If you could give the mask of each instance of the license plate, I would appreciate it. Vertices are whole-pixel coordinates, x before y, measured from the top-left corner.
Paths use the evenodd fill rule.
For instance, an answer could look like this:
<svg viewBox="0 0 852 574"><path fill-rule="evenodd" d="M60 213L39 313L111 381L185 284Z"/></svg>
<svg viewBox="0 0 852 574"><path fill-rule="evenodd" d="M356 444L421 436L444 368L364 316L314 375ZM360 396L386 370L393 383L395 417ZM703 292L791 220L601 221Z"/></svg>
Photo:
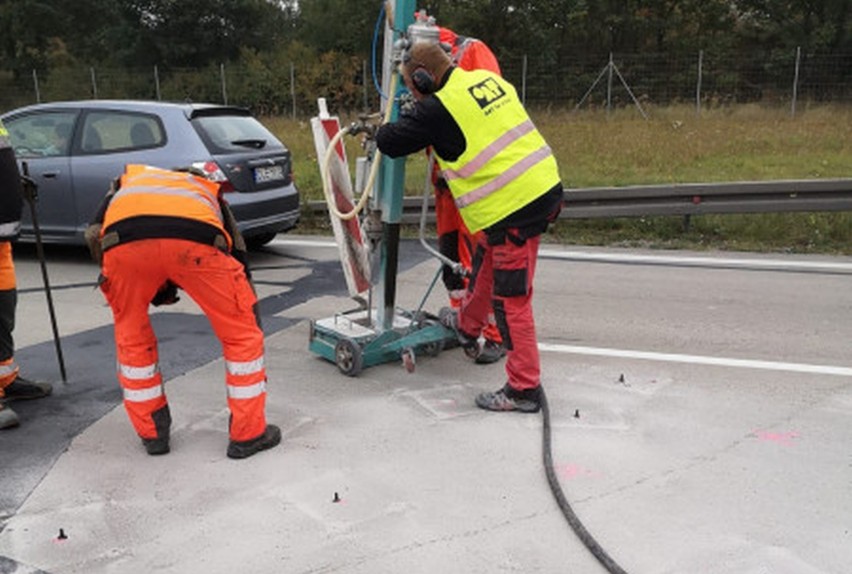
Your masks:
<svg viewBox="0 0 852 574"><path fill-rule="evenodd" d="M256 183L263 183L278 180L283 180L285 177L283 167L279 165L273 165L275 166L260 167L254 168L254 178Z"/></svg>

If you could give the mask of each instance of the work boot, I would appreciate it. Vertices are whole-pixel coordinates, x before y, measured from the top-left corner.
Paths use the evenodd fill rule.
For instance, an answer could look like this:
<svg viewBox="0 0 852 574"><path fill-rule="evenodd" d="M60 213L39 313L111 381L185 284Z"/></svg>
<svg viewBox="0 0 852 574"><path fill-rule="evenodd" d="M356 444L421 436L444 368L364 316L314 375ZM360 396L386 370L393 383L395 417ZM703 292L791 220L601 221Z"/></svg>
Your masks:
<svg viewBox="0 0 852 574"><path fill-rule="evenodd" d="M508 411L516 411L524 413L535 413L539 411L541 407L541 391L539 387L522 391L515 390L507 384L496 392L487 392L479 394L475 400L477 406L482 409L501 412Z"/></svg>
<svg viewBox="0 0 852 574"><path fill-rule="evenodd" d="M227 457L234 459L242 459L253 455L258 452L272 448L280 443L281 439L281 432L278 426L270 424L266 426L264 433L254 439L243 441L230 441L227 451Z"/></svg>
<svg viewBox="0 0 852 574"><path fill-rule="evenodd" d="M16 413L11 408L0 402L0 429L12 428L18 426L20 422Z"/></svg>
<svg viewBox="0 0 852 574"><path fill-rule="evenodd" d="M169 437L157 437L159 438L147 439L143 438L142 441L148 454L152 456L163 455L170 452Z"/></svg>
<svg viewBox="0 0 852 574"><path fill-rule="evenodd" d="M18 375L15 380L4 389L5 396L5 400L9 401L20 400L29 400L42 398L48 396L52 393L52 386L48 383L31 381Z"/></svg>
<svg viewBox="0 0 852 574"><path fill-rule="evenodd" d="M506 355L506 350L503 344L492 340L486 339L481 347L479 348L478 353L475 358L475 363L480 364L490 364L498 361Z"/></svg>

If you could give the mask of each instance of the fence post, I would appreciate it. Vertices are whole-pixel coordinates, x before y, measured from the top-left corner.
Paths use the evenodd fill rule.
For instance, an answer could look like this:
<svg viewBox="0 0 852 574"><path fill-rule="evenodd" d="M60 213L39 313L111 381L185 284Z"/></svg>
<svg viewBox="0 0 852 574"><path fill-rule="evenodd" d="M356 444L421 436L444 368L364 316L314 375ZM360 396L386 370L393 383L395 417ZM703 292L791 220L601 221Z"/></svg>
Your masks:
<svg viewBox="0 0 852 574"><path fill-rule="evenodd" d="M40 91L37 70L34 68L32 71L34 86L36 98L36 103L41 103Z"/></svg>
<svg viewBox="0 0 852 574"><path fill-rule="evenodd" d="M610 51L608 67L607 90L607 114L609 115L611 108L612 91L613 71L613 65L614 67L612 51L611 53Z"/></svg>
<svg viewBox="0 0 852 574"><path fill-rule="evenodd" d="M801 48L797 47L796 51L795 68L793 89L791 111L791 117L795 117L797 100L800 64Z"/></svg>
<svg viewBox="0 0 852 574"><path fill-rule="evenodd" d="M90 67L90 72L92 87L93 99L98 99L98 94L95 71L93 67Z"/></svg>
<svg viewBox="0 0 852 574"><path fill-rule="evenodd" d="M225 70L224 63L220 63L220 67L221 89L223 102L224 106L228 104L227 94L226 87Z"/></svg>
<svg viewBox="0 0 852 574"><path fill-rule="evenodd" d="M522 64L522 103L525 107L526 103L526 86L527 74L528 58L527 54L524 54Z"/></svg>
<svg viewBox="0 0 852 574"><path fill-rule="evenodd" d="M296 117L296 100L295 81L294 64L292 61L290 64L290 84L291 90L292 112L292 118L295 119Z"/></svg>
<svg viewBox="0 0 852 574"><path fill-rule="evenodd" d="M159 102L161 98L160 84L158 72L158 66L154 64L154 75L155 87L156 97Z"/></svg>
<svg viewBox="0 0 852 574"><path fill-rule="evenodd" d="M701 89L702 85L703 65L703 50L699 50L698 67L697 79L696 96L696 115L700 118L701 110Z"/></svg>
<svg viewBox="0 0 852 574"><path fill-rule="evenodd" d="M362 59L362 76L363 98L363 108L365 112L369 112L369 106L368 95L367 82L368 78L367 73L367 61Z"/></svg>

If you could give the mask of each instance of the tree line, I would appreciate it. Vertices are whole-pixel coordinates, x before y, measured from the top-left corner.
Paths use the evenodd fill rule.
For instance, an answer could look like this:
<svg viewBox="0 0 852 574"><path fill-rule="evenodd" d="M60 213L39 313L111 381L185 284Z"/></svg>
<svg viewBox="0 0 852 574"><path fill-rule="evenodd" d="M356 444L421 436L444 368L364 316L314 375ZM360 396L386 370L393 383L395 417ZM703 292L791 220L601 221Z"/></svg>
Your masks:
<svg viewBox="0 0 852 574"><path fill-rule="evenodd" d="M376 37L380 59L382 26L377 26L384 3L378 0L78 0L0 0L0 67L17 86L29 86L35 71L43 82L60 77L59 71L79 68L144 69L156 66L167 82L171 71L194 68L204 75L222 65L252 71L251 79L259 84L251 101L262 101L271 88L263 85L263 76L282 76L295 61L304 91L329 94L337 105L355 108L362 104L363 62L373 62ZM539 69L559 70L581 58L603 64L611 53L664 55L705 54L708 60L738 57L760 58L765 68L789 64L797 49L810 57L847 55L840 67L829 72L847 82L852 75L852 0L537 0L531 3L506 0L433 0L417 4L437 18L439 24L486 41L502 61L517 61L522 54L535 55ZM268 103L267 108L281 107L282 103Z"/></svg>

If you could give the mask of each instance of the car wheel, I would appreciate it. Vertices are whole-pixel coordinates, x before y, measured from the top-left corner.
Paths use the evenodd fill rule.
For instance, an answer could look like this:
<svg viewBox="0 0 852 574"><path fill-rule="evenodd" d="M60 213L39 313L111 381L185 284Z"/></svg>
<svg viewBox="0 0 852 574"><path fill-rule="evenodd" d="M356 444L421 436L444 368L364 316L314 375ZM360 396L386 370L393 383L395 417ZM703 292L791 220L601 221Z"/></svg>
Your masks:
<svg viewBox="0 0 852 574"><path fill-rule="evenodd" d="M246 237L245 236L245 241L248 248L252 250L255 250L260 248L272 241L276 237L277 233L275 232L266 232L268 233L263 233Z"/></svg>

